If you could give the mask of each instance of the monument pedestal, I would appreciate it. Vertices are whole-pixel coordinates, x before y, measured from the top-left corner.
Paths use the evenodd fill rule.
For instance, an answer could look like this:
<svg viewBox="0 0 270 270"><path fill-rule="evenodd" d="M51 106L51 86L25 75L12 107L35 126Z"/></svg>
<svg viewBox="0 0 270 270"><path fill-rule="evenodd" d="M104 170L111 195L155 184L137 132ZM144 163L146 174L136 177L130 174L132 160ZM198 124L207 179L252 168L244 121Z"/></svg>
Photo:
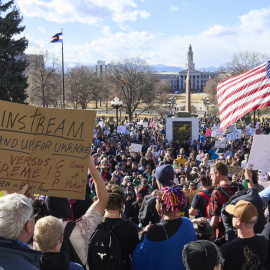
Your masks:
<svg viewBox="0 0 270 270"><path fill-rule="evenodd" d="M198 116L193 115L188 112L178 112L178 113L176 117L167 117L166 120L166 138L169 142L173 140L175 142L181 142L184 140L189 141L190 137L193 140L197 140L199 137L199 118L196 117Z"/></svg>

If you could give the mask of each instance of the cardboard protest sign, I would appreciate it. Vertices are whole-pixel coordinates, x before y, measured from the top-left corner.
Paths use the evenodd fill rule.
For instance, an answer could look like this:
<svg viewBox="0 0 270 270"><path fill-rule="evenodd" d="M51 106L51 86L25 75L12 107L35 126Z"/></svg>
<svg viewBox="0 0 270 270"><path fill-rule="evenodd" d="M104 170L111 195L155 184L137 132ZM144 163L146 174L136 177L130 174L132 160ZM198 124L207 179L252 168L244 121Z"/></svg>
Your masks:
<svg viewBox="0 0 270 270"><path fill-rule="evenodd" d="M231 174L237 173L237 174L241 173L244 169L242 167L229 165L228 167L227 165L228 169L228 173Z"/></svg>
<svg viewBox="0 0 270 270"><path fill-rule="evenodd" d="M249 158L247 168L251 168L254 170L262 170L268 171L270 168L270 154L269 156L270 150L270 136L268 135L255 135L253 139L252 147L251 149Z"/></svg>
<svg viewBox="0 0 270 270"><path fill-rule="evenodd" d="M220 141L215 141L215 148L225 148L226 146L226 141L224 140Z"/></svg>
<svg viewBox="0 0 270 270"><path fill-rule="evenodd" d="M192 201L194 197L198 192L202 191L202 188L196 190L186 193L185 192L185 196L188 198L189 202L193 202Z"/></svg>
<svg viewBox="0 0 270 270"><path fill-rule="evenodd" d="M11 191L9 190L19 191L25 183L29 184L28 193L50 195L60 197L79 199L84 199L86 186L88 166L96 114L96 111L84 110L57 109L41 108L9 102L0 101L0 148L1 152L0 159L0 183L1 189Z"/></svg>
<svg viewBox="0 0 270 270"><path fill-rule="evenodd" d="M130 150L130 152L134 152L141 153L142 147L142 145L140 144L131 143Z"/></svg>
<svg viewBox="0 0 270 270"><path fill-rule="evenodd" d="M126 131L126 126L117 126L117 133L124 133L125 135Z"/></svg>

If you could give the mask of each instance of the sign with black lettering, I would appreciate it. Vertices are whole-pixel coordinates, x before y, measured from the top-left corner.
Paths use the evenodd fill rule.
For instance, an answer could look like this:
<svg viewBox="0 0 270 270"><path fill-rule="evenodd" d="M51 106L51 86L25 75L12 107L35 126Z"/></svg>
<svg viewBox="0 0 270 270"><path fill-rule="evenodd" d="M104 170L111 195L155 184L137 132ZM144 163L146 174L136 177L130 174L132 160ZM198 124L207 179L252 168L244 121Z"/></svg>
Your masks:
<svg viewBox="0 0 270 270"><path fill-rule="evenodd" d="M86 186L89 157L90 153L96 114L96 111L47 108L41 108L15 103L0 101L0 190L17 191L21 189L24 184L29 184L28 192L30 193L77 199L84 199Z"/></svg>

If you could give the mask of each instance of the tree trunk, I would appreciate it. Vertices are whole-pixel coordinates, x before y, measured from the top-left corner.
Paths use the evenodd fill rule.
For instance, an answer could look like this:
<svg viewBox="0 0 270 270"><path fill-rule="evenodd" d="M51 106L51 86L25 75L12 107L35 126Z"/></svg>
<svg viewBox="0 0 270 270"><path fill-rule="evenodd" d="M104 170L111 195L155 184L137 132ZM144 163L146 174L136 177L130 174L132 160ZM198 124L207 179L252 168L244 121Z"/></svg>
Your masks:
<svg viewBox="0 0 270 270"><path fill-rule="evenodd" d="M129 119L130 124L131 123L133 119L133 114L131 110L131 109L128 108L127 112L128 110Z"/></svg>
<svg viewBox="0 0 270 270"><path fill-rule="evenodd" d="M97 99L95 100L96 104L96 110L98 107L98 100Z"/></svg>

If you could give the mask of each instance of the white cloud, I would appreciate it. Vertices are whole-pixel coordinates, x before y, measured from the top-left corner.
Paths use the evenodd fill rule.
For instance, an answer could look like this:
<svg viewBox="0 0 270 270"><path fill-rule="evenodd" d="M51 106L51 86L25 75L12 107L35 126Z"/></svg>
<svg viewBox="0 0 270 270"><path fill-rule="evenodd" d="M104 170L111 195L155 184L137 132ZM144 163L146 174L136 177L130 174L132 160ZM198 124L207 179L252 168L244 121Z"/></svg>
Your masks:
<svg viewBox="0 0 270 270"><path fill-rule="evenodd" d="M170 8L171 11L178 11L180 9L176 6L171 5Z"/></svg>
<svg viewBox="0 0 270 270"><path fill-rule="evenodd" d="M146 31L138 32L135 31L126 33L124 32L120 32L112 33L110 27L106 26L102 28L102 36L96 39L89 43L85 43L78 45L73 45L66 43L64 50L65 57L65 61L71 63L80 63L85 64L96 63L97 59L105 60L107 63L113 60L116 60L133 57L140 57L144 59L148 56L148 51L142 52L141 48L147 45L147 43L152 41L155 39L155 35ZM61 46L55 46L49 47L45 47L51 52L57 55L61 55Z"/></svg>
<svg viewBox="0 0 270 270"><path fill-rule="evenodd" d="M144 10L137 9L137 4L132 0L98 0L100 1L92 0L48 0L50 1L42 0L18 0L17 2L23 14L29 17L40 17L50 21L59 23L76 22L91 25L96 25L106 19L111 19L115 22L132 21L136 21L139 17L146 18L150 16L148 12Z"/></svg>
<svg viewBox="0 0 270 270"><path fill-rule="evenodd" d="M269 50L270 31L264 26L267 24L260 24L260 31L253 32L252 34L243 28L248 23L243 19L239 17L239 22L231 26L214 25L200 33L192 33L189 35L185 35L178 31L177 34L168 35L164 32L135 31L126 26L125 23L118 23L119 31L115 31L114 26L105 25L101 28L100 35L90 42L86 42L79 45L76 45L66 42L64 48L65 62L71 63L94 64L98 59L103 60L108 63L113 60L117 60L132 57L139 57L145 60L150 64L163 64L177 66L184 66L187 58L187 53L190 42L193 48L195 65L196 68L212 66L218 67L230 60L232 56L235 52L247 50L253 50L268 54ZM49 46L47 39L43 43L50 51L61 57L61 46ZM27 52L39 44L43 41L36 41L32 36ZM251 12L241 17L251 14Z"/></svg>
<svg viewBox="0 0 270 270"><path fill-rule="evenodd" d="M218 25L214 25L214 26L210 28L206 31L201 34L203 36L207 36L211 37L210 36L214 37L222 35L226 35L234 33L234 32L232 28Z"/></svg>
<svg viewBox="0 0 270 270"><path fill-rule="evenodd" d="M121 30L126 31L133 31L133 29L127 25L123 23L119 23L118 25Z"/></svg>
<svg viewBox="0 0 270 270"><path fill-rule="evenodd" d="M239 17L241 23L240 25L240 29L245 32L250 32L250 33L263 31L268 28L269 30L270 23L269 18L270 20L270 8L261 8L263 9L253 10L249 12L249 13Z"/></svg>
<svg viewBox="0 0 270 270"><path fill-rule="evenodd" d="M39 26L38 29L40 31L43 33L47 33L46 29L43 28Z"/></svg>

